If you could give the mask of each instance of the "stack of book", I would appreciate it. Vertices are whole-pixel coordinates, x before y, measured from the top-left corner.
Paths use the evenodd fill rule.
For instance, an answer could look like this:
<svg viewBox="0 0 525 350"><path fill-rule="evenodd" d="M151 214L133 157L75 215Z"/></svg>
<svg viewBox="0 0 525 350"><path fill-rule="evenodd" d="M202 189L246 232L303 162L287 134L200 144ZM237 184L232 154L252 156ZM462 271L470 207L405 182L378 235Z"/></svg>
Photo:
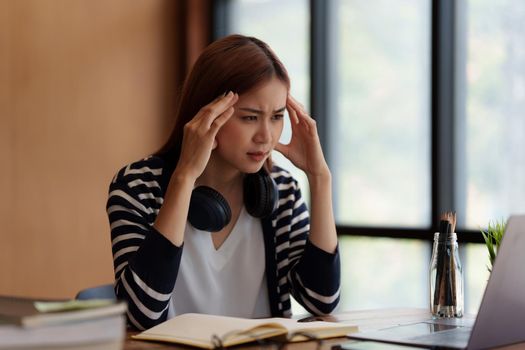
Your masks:
<svg viewBox="0 0 525 350"><path fill-rule="evenodd" d="M4 296L0 296L0 349L9 349L26 348L37 349L41 348L94 350L99 349L122 349L125 340L126 324L125 320L126 304L112 300L78 300L56 301L43 301L32 299Z"/></svg>

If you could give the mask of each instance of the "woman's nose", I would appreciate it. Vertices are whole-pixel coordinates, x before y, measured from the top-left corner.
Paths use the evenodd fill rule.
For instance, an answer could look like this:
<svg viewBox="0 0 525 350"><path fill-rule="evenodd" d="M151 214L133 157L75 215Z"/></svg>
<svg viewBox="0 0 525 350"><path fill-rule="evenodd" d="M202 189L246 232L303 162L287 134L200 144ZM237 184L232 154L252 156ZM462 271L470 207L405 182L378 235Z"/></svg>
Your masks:
<svg viewBox="0 0 525 350"><path fill-rule="evenodd" d="M268 123L264 121L260 123L256 133L254 136L254 141L258 143L268 143L271 141L272 137L271 129L269 124Z"/></svg>

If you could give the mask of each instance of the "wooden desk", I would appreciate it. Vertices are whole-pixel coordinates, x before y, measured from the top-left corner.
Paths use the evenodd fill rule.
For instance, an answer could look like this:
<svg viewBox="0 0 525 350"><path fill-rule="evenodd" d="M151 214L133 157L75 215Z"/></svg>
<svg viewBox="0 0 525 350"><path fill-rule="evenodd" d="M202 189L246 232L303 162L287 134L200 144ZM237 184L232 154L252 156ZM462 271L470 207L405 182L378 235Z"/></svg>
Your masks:
<svg viewBox="0 0 525 350"><path fill-rule="evenodd" d="M397 324L406 324L419 321L425 318L429 318L430 314L427 309L413 308L399 308L395 309L367 310L361 311L341 312L329 317L328 321L333 321L358 325L361 331L375 330ZM124 347L124 350L170 350L183 349L187 350L193 348L166 343L148 342L130 339L132 335L138 332L128 332ZM314 350L318 349L318 345L314 340L309 342L293 343L288 344L281 349L289 350ZM332 346L350 340L346 338L336 338L332 339L323 340L320 350L330 350ZM235 346L236 350L278 349L274 346L268 345L264 346L260 345ZM525 343L521 343L500 348L506 350L525 350ZM470 318L475 317L471 315L464 316Z"/></svg>
<svg viewBox="0 0 525 350"><path fill-rule="evenodd" d="M198 348L187 347L174 344L149 342L130 339L128 334L128 339L125 340L124 350L179 350L200 349ZM339 344L346 341L350 341L346 338L335 338L333 339L328 339L323 342L320 348L317 347L317 343L313 341L287 344L280 349L291 350L331 350L332 345ZM270 350L272 349L277 350L277 346L268 345L264 346L260 345L247 345L245 346L237 346L232 349L239 350Z"/></svg>

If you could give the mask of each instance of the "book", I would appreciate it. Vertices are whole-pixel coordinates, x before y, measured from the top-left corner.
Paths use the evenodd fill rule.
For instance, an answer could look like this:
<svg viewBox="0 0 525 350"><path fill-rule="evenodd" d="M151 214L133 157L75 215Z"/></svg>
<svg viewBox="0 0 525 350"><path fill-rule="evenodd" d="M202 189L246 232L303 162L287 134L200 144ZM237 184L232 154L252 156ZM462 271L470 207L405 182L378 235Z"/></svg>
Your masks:
<svg viewBox="0 0 525 350"><path fill-rule="evenodd" d="M50 301L7 296L0 296L0 323L7 323L25 327L36 327L46 325L60 324L77 321L93 319L122 314L126 311L127 307L124 302L117 302L105 299Z"/></svg>
<svg viewBox="0 0 525 350"><path fill-rule="evenodd" d="M126 320L124 314L115 316L105 317L87 321L69 322L58 324L27 328L12 324L0 323L0 349L48 349L68 349L83 350L106 349L104 350L122 349L126 334Z"/></svg>
<svg viewBox="0 0 525 350"><path fill-rule="evenodd" d="M126 334L126 320L125 313L127 309L126 303L112 300L72 300L48 301L6 296L0 296L0 349L69 349L84 350L107 349L122 349Z"/></svg>
<svg viewBox="0 0 525 350"><path fill-rule="evenodd" d="M205 349L213 349L220 346L227 347L267 339L272 339L291 342L340 337L345 336L349 333L358 332L358 327L354 325L320 321L300 323L293 319L279 318L251 319L223 316L188 313L177 316L132 337L134 339L143 340L160 341L187 345Z"/></svg>

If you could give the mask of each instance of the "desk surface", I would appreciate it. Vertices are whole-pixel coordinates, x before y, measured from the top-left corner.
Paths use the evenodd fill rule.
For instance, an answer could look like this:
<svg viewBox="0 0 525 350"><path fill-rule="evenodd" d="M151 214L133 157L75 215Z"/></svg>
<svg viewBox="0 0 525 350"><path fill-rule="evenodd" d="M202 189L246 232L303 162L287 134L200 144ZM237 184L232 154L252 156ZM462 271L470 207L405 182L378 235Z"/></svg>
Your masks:
<svg viewBox="0 0 525 350"><path fill-rule="evenodd" d="M345 323L355 324L359 326L360 331L366 331L375 330L396 324L405 324L419 321L423 318L430 318L430 314L427 309L411 308L400 308L396 309L366 310L362 311L342 312L328 317L330 321ZM172 344L140 341L131 339L131 335L136 334L136 332L128 332L124 347L124 350L170 350L183 349L187 350L191 348ZM288 344L281 349L294 350L313 350L318 349L316 341L305 342ZM336 338L323 341L320 349L325 350L330 350L332 345L338 344L350 340L346 338ZM237 350L244 350L271 349L271 346L251 345L234 347ZM525 350L525 343L522 343L513 345L500 348L502 349L509 350ZM467 315L466 318L473 318L473 315Z"/></svg>

